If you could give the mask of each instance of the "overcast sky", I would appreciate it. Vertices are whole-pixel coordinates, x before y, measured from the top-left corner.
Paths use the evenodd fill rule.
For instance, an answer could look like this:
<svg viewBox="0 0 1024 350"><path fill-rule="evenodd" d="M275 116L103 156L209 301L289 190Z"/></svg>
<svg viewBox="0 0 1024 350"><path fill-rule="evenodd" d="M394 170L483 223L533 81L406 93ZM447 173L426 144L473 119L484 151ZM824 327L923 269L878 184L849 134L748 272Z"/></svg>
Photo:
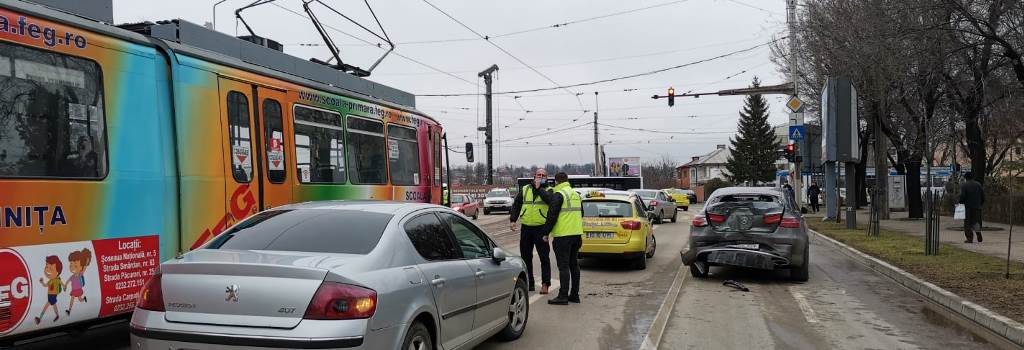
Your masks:
<svg viewBox="0 0 1024 350"><path fill-rule="evenodd" d="M482 35L495 36L664 4L656 7L562 26L495 38L489 40L540 72L542 76L483 39L454 41L450 39L473 39L476 35L421 0L368 1L402 57L392 53L374 71L369 79L416 94L474 94L485 89L476 73L496 63L499 67L494 91L527 90L594 81L684 64L756 46L785 35L785 0L639 0L631 1L557 0L476 1L427 0ZM788 81L769 60L769 48L763 47L728 57L652 75L581 87L495 96L496 113L495 130L497 164L587 163L594 160L592 119L596 107L599 113L600 137L608 157L637 156L653 161L667 155L679 165L728 141L734 129L744 97L708 97L679 99L671 109L664 100L650 99L673 85L678 93L747 87L756 74L765 85ZM250 9L242 14L257 34L284 43L286 52L299 57L328 59L329 53L325 47L302 45L323 43L310 21L285 9L302 13L301 0L279 0L274 4ZM483 134L475 131L483 122L483 97L417 97L417 108L443 123L452 146L476 142L477 161L484 161ZM115 21L119 23L181 18L198 24L213 22L212 1L114 0ZM313 7L323 23L354 37L329 29L346 63L367 68L385 51L362 42L383 42L315 3ZM234 17L234 9L248 4L251 0L228 0L217 7L217 30L231 34L247 34ZM376 29L376 25L362 0L328 0L324 1L365 26ZM773 125L786 122L782 95L768 95ZM463 157L452 156L453 164L462 164ZM614 126L660 131L626 130Z"/></svg>

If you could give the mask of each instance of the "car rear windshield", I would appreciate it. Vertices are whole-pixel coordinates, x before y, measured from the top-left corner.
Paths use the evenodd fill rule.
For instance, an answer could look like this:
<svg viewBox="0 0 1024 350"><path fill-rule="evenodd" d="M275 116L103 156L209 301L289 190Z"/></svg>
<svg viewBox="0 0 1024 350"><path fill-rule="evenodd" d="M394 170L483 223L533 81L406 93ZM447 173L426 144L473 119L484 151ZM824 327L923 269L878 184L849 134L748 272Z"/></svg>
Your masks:
<svg viewBox="0 0 1024 350"><path fill-rule="evenodd" d="M587 200L582 203L584 217L633 217L632 208L631 204L627 202L617 201Z"/></svg>
<svg viewBox="0 0 1024 350"><path fill-rule="evenodd" d="M467 201L464 195L454 195L452 198L452 203L458 203L469 202Z"/></svg>
<svg viewBox="0 0 1024 350"><path fill-rule="evenodd" d="M635 191L632 191L638 194L641 198L646 199L652 199L656 197L657 195L657 191L652 191L639 190Z"/></svg>
<svg viewBox="0 0 1024 350"><path fill-rule="evenodd" d="M785 207L780 197L763 194L731 194L711 198L705 209L712 227L717 231L774 232L777 227L777 222L767 221L765 217L780 215L785 212ZM714 219L717 215L718 219Z"/></svg>
<svg viewBox="0 0 1024 350"><path fill-rule="evenodd" d="M253 216L215 238L205 249L264 250L328 253L357 254L367 254L377 245L387 225L394 215L352 210L314 209L298 209L296 210L275 210L263 212Z"/></svg>
<svg viewBox="0 0 1024 350"><path fill-rule="evenodd" d="M510 197L510 193L507 191L491 191L487 193L486 197L490 198L495 197Z"/></svg>

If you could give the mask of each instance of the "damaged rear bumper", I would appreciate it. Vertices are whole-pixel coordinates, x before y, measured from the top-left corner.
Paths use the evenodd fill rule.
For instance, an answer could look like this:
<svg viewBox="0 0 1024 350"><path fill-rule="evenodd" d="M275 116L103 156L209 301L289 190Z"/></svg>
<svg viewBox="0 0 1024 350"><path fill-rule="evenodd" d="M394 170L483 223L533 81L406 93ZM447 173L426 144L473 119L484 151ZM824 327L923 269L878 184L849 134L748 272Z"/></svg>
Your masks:
<svg viewBox="0 0 1024 350"><path fill-rule="evenodd" d="M794 239L785 239L785 242L758 242L750 240L709 242L705 241L691 241L690 247L681 250L681 257L684 264L689 265L696 261L705 262L710 266L723 265L744 267L767 270L800 266L805 263L803 253L807 245L806 239Z"/></svg>

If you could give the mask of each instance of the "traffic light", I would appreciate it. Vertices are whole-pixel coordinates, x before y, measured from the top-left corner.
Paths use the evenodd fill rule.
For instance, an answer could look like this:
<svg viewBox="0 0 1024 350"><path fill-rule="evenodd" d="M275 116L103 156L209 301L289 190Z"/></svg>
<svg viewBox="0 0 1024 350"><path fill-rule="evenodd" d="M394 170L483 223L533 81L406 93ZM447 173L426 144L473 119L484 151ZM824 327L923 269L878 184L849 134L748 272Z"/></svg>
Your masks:
<svg viewBox="0 0 1024 350"><path fill-rule="evenodd" d="M469 142L468 141L465 145L465 150L467 162L471 163L474 162L473 147L473 143Z"/></svg>
<svg viewBox="0 0 1024 350"><path fill-rule="evenodd" d="M791 162L794 161L795 157L795 144L787 144L784 149L784 156L787 160Z"/></svg>
<svg viewBox="0 0 1024 350"><path fill-rule="evenodd" d="M675 91L673 87L669 87L667 95L668 95L668 106L670 107L674 106L674 103Z"/></svg>

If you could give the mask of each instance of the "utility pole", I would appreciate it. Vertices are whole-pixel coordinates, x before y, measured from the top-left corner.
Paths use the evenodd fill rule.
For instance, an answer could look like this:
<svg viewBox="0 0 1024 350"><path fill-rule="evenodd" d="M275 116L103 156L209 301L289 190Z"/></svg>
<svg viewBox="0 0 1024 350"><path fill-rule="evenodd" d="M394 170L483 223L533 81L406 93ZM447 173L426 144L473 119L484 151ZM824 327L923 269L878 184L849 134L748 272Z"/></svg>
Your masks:
<svg viewBox="0 0 1024 350"><path fill-rule="evenodd" d="M599 144L598 116L598 93L599 92L595 91L595 107L593 124L594 138L595 159L594 164L594 176L602 176L603 172L601 152Z"/></svg>
<svg viewBox="0 0 1024 350"><path fill-rule="evenodd" d="M798 98L798 72L797 57L796 12L796 4L797 0L787 0L787 19L789 35L790 53L790 76L793 90L791 95ZM799 156L791 168L791 172L795 172L793 187L797 207L802 207L803 200L803 196L806 192L802 187L803 170L801 166L802 156ZM795 125L799 126L804 124L803 115L801 111L794 111L791 117L791 125ZM796 155L805 155L804 138L794 141L796 148Z"/></svg>
<svg viewBox="0 0 1024 350"><path fill-rule="evenodd" d="M485 84L486 126L482 128L485 133L485 140L487 156L487 185L493 185L493 142L492 138L493 132L493 124L492 119L493 115L492 94L492 74L498 70L498 66L494 64L478 74L478 77L483 77Z"/></svg>

